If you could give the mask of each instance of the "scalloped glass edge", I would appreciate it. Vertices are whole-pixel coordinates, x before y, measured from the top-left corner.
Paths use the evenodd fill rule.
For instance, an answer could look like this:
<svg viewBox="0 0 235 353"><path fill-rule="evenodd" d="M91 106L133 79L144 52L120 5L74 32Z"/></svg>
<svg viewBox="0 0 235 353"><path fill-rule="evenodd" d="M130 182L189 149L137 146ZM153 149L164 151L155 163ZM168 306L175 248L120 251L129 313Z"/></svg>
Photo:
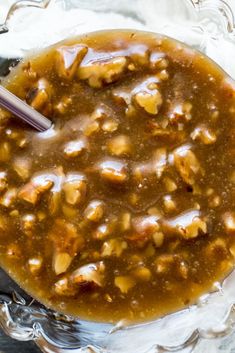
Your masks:
<svg viewBox="0 0 235 353"><path fill-rule="evenodd" d="M216 283L214 292L201 297L196 304L188 308L154 321L143 324L128 326L127 322L123 321L115 325L77 320L67 316L61 315L31 301L27 304L26 295L14 292L10 295L5 293L0 283L0 325L6 334L15 339L25 341L33 339L43 352L52 353L82 352L109 353L152 353L174 352L215 353L219 352L230 353L235 346L235 336L234 332L235 320L235 270L220 284ZM21 0L11 7L7 16L5 23L0 26L0 33L14 35L20 29L20 17L16 20L18 12L22 17L23 11L44 11L48 14L53 10L53 6L58 6L65 14L78 9L82 14L89 9L91 15L95 14L97 18L102 18L95 29L112 28L111 22L105 22L112 13L115 17L113 28L120 28L119 22L127 28L143 29L163 33L195 47L214 59L225 71L235 78L235 66L233 62L235 55L235 37L234 14L227 2L223 0L157 0L120 0L116 1L102 0L45 0L41 1ZM62 26L61 30L57 31L57 36L49 42L37 43L40 48L65 37L65 30L67 35L75 35L83 32L89 26L82 23L71 23L71 27ZM27 53L29 47L19 47L22 53ZM90 26L93 31L95 26ZM94 22L95 17L90 18Z"/></svg>

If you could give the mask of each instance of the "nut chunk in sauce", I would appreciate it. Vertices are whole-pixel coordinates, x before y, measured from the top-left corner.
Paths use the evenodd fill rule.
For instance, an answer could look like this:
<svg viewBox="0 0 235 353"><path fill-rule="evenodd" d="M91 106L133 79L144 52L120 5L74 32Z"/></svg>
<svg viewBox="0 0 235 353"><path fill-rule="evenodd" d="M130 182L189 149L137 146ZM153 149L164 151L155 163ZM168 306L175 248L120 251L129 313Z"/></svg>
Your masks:
<svg viewBox="0 0 235 353"><path fill-rule="evenodd" d="M10 90L53 121L53 127L46 132L38 133L30 129L4 111L0 110L0 263L29 293L48 307L73 316L91 320L115 322L125 319L137 322L156 318L194 303L199 296L213 288L214 282L222 280L234 266L235 256L234 121L235 93L224 72L204 56L178 42L155 34L129 31L106 31L64 41L53 46L36 56L24 59L2 83Z"/></svg>

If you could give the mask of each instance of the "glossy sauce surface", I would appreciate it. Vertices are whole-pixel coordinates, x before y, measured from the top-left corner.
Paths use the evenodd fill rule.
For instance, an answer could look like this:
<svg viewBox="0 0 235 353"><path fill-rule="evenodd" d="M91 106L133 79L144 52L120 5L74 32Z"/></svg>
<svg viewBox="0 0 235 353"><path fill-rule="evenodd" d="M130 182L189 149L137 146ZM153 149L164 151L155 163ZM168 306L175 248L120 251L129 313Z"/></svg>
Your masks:
<svg viewBox="0 0 235 353"><path fill-rule="evenodd" d="M97 33L59 43L46 51L24 60L3 83L14 93L53 120L54 127L46 132L37 134L1 110L0 167L0 263L22 287L47 306L62 312L88 319L114 322L124 318L133 321L143 321L163 315L191 304L202 294L212 289L215 281L220 280L233 268L235 251L234 140L235 89L231 80L213 63L199 53L167 38L148 33L121 31Z"/></svg>

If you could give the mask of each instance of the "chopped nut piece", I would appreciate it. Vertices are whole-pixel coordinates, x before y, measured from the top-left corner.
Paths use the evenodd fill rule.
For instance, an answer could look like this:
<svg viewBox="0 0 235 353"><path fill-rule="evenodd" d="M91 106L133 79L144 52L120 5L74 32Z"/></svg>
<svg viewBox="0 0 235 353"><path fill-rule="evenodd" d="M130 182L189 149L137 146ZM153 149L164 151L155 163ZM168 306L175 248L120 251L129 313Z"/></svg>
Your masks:
<svg viewBox="0 0 235 353"><path fill-rule="evenodd" d="M128 291L134 287L136 283L132 276L116 276L114 282L115 286L119 288L122 293L124 294L128 293Z"/></svg>
<svg viewBox="0 0 235 353"><path fill-rule="evenodd" d="M29 259L28 262L29 269L30 271L33 275L37 275L40 271L42 267L43 261L42 257L40 256L38 257L34 257Z"/></svg>
<svg viewBox="0 0 235 353"><path fill-rule="evenodd" d="M64 147L63 152L65 156L65 157L70 158L78 157L79 156L85 151L88 149L88 141L83 138L84 139L80 139L68 142Z"/></svg>
<svg viewBox="0 0 235 353"><path fill-rule="evenodd" d="M174 163L177 170L181 176L184 181L188 184L191 185L195 184L195 176L198 174L203 174L203 171L197 158L194 153L190 150L188 146L181 146L174 151Z"/></svg>
<svg viewBox="0 0 235 353"><path fill-rule="evenodd" d="M57 49L56 52L56 66L59 76L66 79L71 80L74 76L76 72L78 67L87 53L88 52L88 48L86 46L82 45L76 45L78 44L71 46L63 46Z"/></svg>
<svg viewBox="0 0 235 353"><path fill-rule="evenodd" d="M166 148L158 148L155 152L153 158L153 167L156 174L158 178L160 178L165 169L167 165L167 153Z"/></svg>
<svg viewBox="0 0 235 353"><path fill-rule="evenodd" d="M131 51L130 58L133 63L135 68L139 66L141 67L149 65L149 51L147 47L143 45L139 45L137 46L133 46L131 49ZM133 68L132 66L131 68Z"/></svg>
<svg viewBox="0 0 235 353"><path fill-rule="evenodd" d="M118 128L118 124L115 120L107 119L107 121L106 119L102 125L102 129L103 131L111 133L112 132L116 131Z"/></svg>
<svg viewBox="0 0 235 353"><path fill-rule="evenodd" d="M35 215L31 214L27 214L22 217L21 222L22 230L27 234L31 233L35 228L36 224L36 219Z"/></svg>
<svg viewBox="0 0 235 353"><path fill-rule="evenodd" d="M19 177L24 181L28 179L30 175L31 161L28 159L19 157L14 159L12 164L13 166L13 168Z"/></svg>
<svg viewBox="0 0 235 353"><path fill-rule="evenodd" d="M167 59L165 58L161 52L152 52L150 56L150 67L152 70L159 69L166 69L168 67L169 63Z"/></svg>
<svg viewBox="0 0 235 353"><path fill-rule="evenodd" d="M67 253L72 257L76 256L77 253L81 251L84 245L84 236L79 233L78 232L76 226L62 219L56 219L48 235L48 238L53 242L54 248L54 253Z"/></svg>
<svg viewBox="0 0 235 353"><path fill-rule="evenodd" d="M163 245L164 239L164 234L161 232L155 232L154 234L153 232L152 238L155 246L157 247L161 247Z"/></svg>
<svg viewBox="0 0 235 353"><path fill-rule="evenodd" d="M140 216L135 218L134 217L132 221L133 227L137 232L146 236L150 236L154 233L159 230L158 217L153 215L151 216Z"/></svg>
<svg viewBox="0 0 235 353"><path fill-rule="evenodd" d="M54 286L55 293L61 296L70 296L68 297L74 296L76 292L75 288L72 287L69 282L68 278L64 277L57 281Z"/></svg>
<svg viewBox="0 0 235 353"><path fill-rule="evenodd" d="M1 142L0 145L0 162L5 163L3 162L8 162L10 160L11 156L11 147L9 143L10 142Z"/></svg>
<svg viewBox="0 0 235 353"><path fill-rule="evenodd" d="M96 200L92 200L87 207L84 212L84 216L90 221L95 222L99 222L103 216L104 212L104 204L102 201Z"/></svg>
<svg viewBox="0 0 235 353"><path fill-rule="evenodd" d="M168 192L172 192L176 190L177 188L177 186L175 182L171 178L167 177L166 176L163 180L164 186L165 184L166 189Z"/></svg>
<svg viewBox="0 0 235 353"><path fill-rule="evenodd" d="M109 153L116 156L127 156L131 154L132 152L132 146L131 141L129 137L125 135L119 135L109 140L107 145Z"/></svg>
<svg viewBox="0 0 235 353"><path fill-rule="evenodd" d="M127 181L128 177L126 164L122 161L112 159L109 159L105 160L99 164L100 173L101 177L107 181L108 181L115 184L121 184Z"/></svg>
<svg viewBox="0 0 235 353"><path fill-rule="evenodd" d="M120 57L109 59L105 60L105 59L97 61L92 61L80 66L78 70L78 75L79 79L84 80L88 80L89 86L96 88L101 88L105 84L111 83L117 81L124 72L127 65L127 61L125 57Z"/></svg>
<svg viewBox="0 0 235 353"><path fill-rule="evenodd" d="M171 195L165 195L163 198L163 204L166 212L171 212L176 210L176 204L174 200L173 200Z"/></svg>
<svg viewBox="0 0 235 353"><path fill-rule="evenodd" d="M31 89L28 94L26 98L27 102L35 109L45 113L50 107L51 96L52 92L52 88L48 81L44 78L42 78L37 82L36 86Z"/></svg>
<svg viewBox="0 0 235 353"><path fill-rule="evenodd" d="M111 239L105 242L104 243L101 252L101 256L106 257L112 256L119 257L120 257L124 250L127 249L127 243L121 239L117 238L113 239Z"/></svg>
<svg viewBox="0 0 235 353"><path fill-rule="evenodd" d="M165 254L158 256L155 262L155 269L158 274L164 274L170 271L173 264L174 266L175 262L176 257L172 254Z"/></svg>
<svg viewBox="0 0 235 353"><path fill-rule="evenodd" d="M192 139L197 141L197 140L206 145L215 143L217 138L216 137L215 133L206 127L205 125L200 125L202 126L197 127L190 135Z"/></svg>
<svg viewBox="0 0 235 353"><path fill-rule="evenodd" d="M88 285L94 286L103 287L104 281L104 277L105 267L104 263L101 261L97 263L88 264L79 268L72 273L70 277L71 282L76 285L81 286L90 286Z"/></svg>
<svg viewBox="0 0 235 353"><path fill-rule="evenodd" d="M164 81L168 80L169 78L169 74L167 70L163 70L159 72L156 76L159 80Z"/></svg>
<svg viewBox="0 0 235 353"><path fill-rule="evenodd" d="M149 91L144 90L139 92L135 94L134 98L137 104L142 108L148 113L154 115L158 114L160 106L162 105L162 96L160 92L156 89L154 90L147 90Z"/></svg>
<svg viewBox="0 0 235 353"><path fill-rule="evenodd" d="M187 279L188 277L189 272L189 268L186 262L184 261L180 261L178 271L179 275L184 279Z"/></svg>
<svg viewBox="0 0 235 353"><path fill-rule="evenodd" d="M185 102L181 104L178 104L172 108L172 109L169 115L170 119L173 123L179 123L183 121L187 121L191 120L192 116L191 112L192 108L192 104L189 102Z"/></svg>
<svg viewBox="0 0 235 353"><path fill-rule="evenodd" d="M99 122L97 121L93 121L89 123L83 128L85 129L83 129L85 136L89 137L93 134L98 132L100 128Z"/></svg>
<svg viewBox="0 0 235 353"><path fill-rule="evenodd" d="M66 202L70 205L76 205L84 201L84 199L86 195L87 187L87 183L85 178L84 175L76 173L69 173L63 185L63 189L65 197Z"/></svg>
<svg viewBox="0 0 235 353"><path fill-rule="evenodd" d="M235 232L235 212L226 212L223 217L224 225L225 225L225 229L229 232Z"/></svg>
<svg viewBox="0 0 235 353"><path fill-rule="evenodd" d="M137 268L137 269L133 271L133 275L139 280L143 281L147 281L146 282L150 280L151 276L151 272L148 268L144 267L141 267Z"/></svg>
<svg viewBox="0 0 235 353"><path fill-rule="evenodd" d="M47 175L42 174L37 176L30 181L21 188L18 193L18 198L22 199L23 200L34 205L38 202L42 194L51 189L54 183L53 181L49 179Z"/></svg>
<svg viewBox="0 0 235 353"><path fill-rule="evenodd" d="M2 171L1 173L0 171L0 192L1 192L5 191L8 186L7 173Z"/></svg>
<svg viewBox="0 0 235 353"><path fill-rule="evenodd" d="M50 193L48 201L48 208L50 215L55 215L59 210L61 202L61 193L56 191L54 191Z"/></svg>
<svg viewBox="0 0 235 353"><path fill-rule="evenodd" d="M191 239L197 237L201 234L205 234L207 231L207 225L206 221L201 218L200 217L200 212L197 210L190 210L186 212L185 212L178 216L169 220L163 220L162 223L163 230L164 230L169 233L170 232L176 235L180 235L183 238L187 240L187 239Z"/></svg>
<svg viewBox="0 0 235 353"><path fill-rule="evenodd" d="M93 234L93 238L97 240L103 240L107 238L110 233L111 230L109 225L107 224L101 224L95 231Z"/></svg>
<svg viewBox="0 0 235 353"><path fill-rule="evenodd" d="M55 253L53 259L53 268L56 275L59 275L65 272L66 272L69 267L71 263L73 258L67 253L65 252L61 252L63 253Z"/></svg>
<svg viewBox="0 0 235 353"><path fill-rule="evenodd" d="M15 188L9 188L3 195L0 199L0 205L1 205L7 208L12 207L15 203L17 196L17 189Z"/></svg>
<svg viewBox="0 0 235 353"><path fill-rule="evenodd" d="M20 214L18 210L16 209L15 209L10 212L9 213L10 216L13 217L19 217ZM2 229L2 225L0 220L0 229Z"/></svg>
<svg viewBox="0 0 235 353"><path fill-rule="evenodd" d="M127 212L121 215L120 222L120 227L123 232L125 232L129 230L130 230L131 226L131 214Z"/></svg>

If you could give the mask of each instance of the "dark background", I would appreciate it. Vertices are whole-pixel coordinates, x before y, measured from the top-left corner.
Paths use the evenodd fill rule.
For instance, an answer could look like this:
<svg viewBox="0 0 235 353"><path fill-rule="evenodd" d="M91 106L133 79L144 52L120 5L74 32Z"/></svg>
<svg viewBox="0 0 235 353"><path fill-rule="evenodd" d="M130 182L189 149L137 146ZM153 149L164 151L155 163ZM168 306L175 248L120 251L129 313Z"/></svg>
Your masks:
<svg viewBox="0 0 235 353"><path fill-rule="evenodd" d="M12 339L8 337L1 331L0 332L0 353L40 353L41 351L36 346L34 343L35 342L20 342Z"/></svg>

